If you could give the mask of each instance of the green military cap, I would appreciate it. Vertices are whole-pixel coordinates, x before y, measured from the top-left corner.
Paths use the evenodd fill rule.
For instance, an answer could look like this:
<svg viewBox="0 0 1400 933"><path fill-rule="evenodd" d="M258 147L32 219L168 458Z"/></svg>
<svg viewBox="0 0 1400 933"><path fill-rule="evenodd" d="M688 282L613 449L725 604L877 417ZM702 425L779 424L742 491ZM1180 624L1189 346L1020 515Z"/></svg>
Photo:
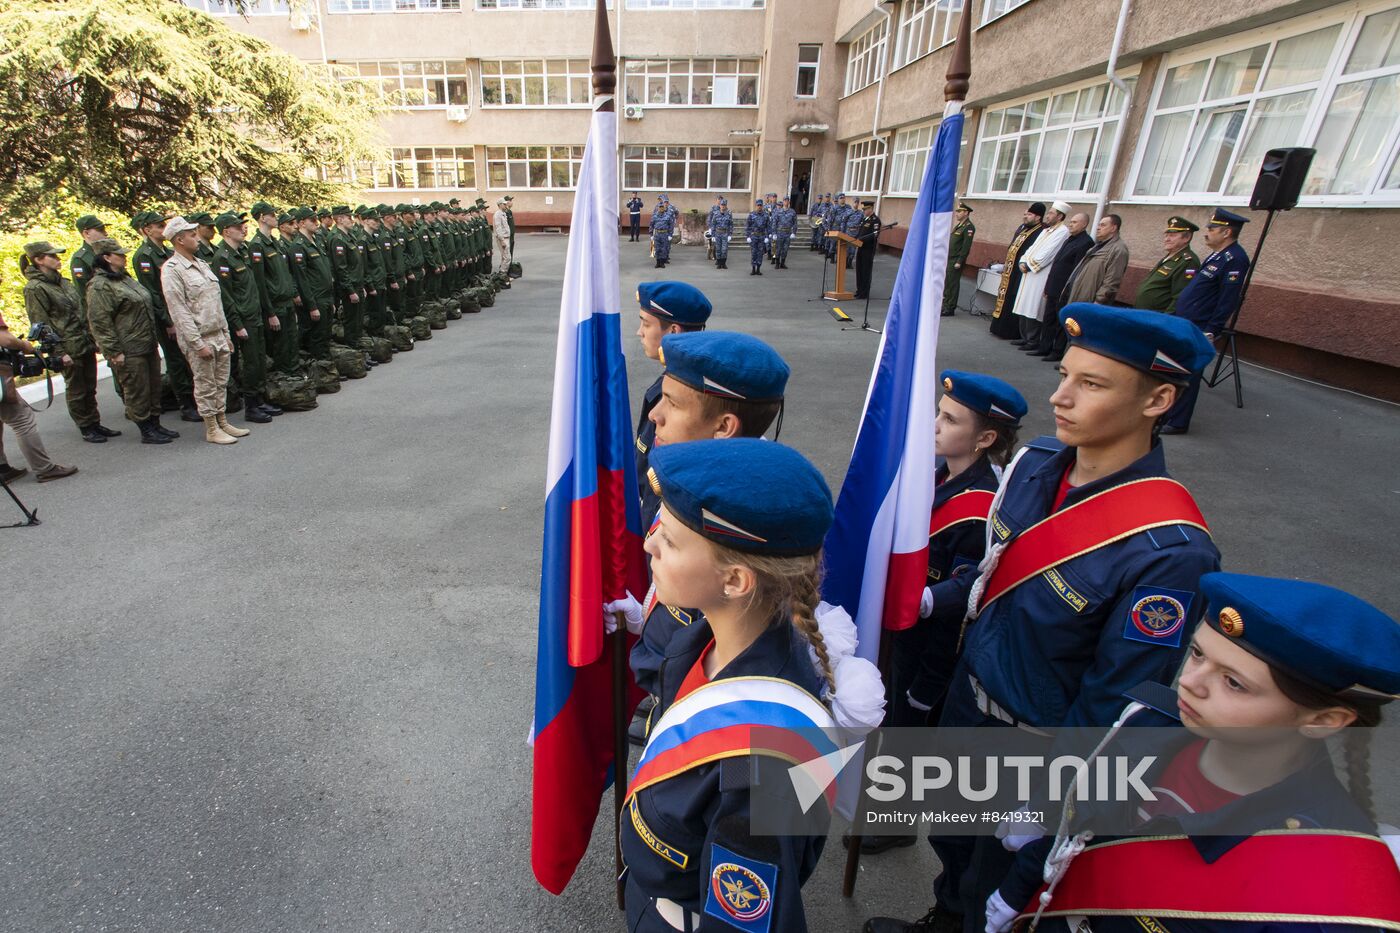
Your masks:
<svg viewBox="0 0 1400 933"><path fill-rule="evenodd" d="M314 219L316 216L316 211L309 207L304 206L298 208L292 212L292 216L295 221L300 221L308 219Z"/></svg>
<svg viewBox="0 0 1400 933"><path fill-rule="evenodd" d="M105 223L94 215L88 214L78 218L75 224L76 229L81 232L93 229L105 230Z"/></svg>
<svg viewBox="0 0 1400 933"><path fill-rule="evenodd" d="M245 223L247 215L241 212L237 213L230 211L221 213L214 221L214 226L221 232L228 227Z"/></svg>
<svg viewBox="0 0 1400 933"><path fill-rule="evenodd" d="M482 207L486 206L486 199L479 197L474 201L478 207Z"/></svg>
<svg viewBox="0 0 1400 933"><path fill-rule="evenodd" d="M1165 232L1195 232L1199 230L1199 226L1188 220L1179 216L1173 216L1168 218Z"/></svg>
<svg viewBox="0 0 1400 933"><path fill-rule="evenodd" d="M67 250L55 247L48 241L36 241L26 244L24 248L25 255L31 260L45 255L52 255L57 256Z"/></svg>
<svg viewBox="0 0 1400 933"><path fill-rule="evenodd" d="M328 213L332 216L350 216L352 212L350 206L341 204L343 205L337 205L330 209Z"/></svg>
<svg viewBox="0 0 1400 933"><path fill-rule="evenodd" d="M313 216L319 219L332 216L332 211L328 208L323 207L313 211Z"/></svg>
<svg viewBox="0 0 1400 933"><path fill-rule="evenodd" d="M405 203L401 203L396 206L395 211L400 214L409 213L413 211L413 207Z"/></svg>
<svg viewBox="0 0 1400 933"><path fill-rule="evenodd" d="M143 210L138 212L131 217L130 224L132 229L139 232L149 225L158 222L162 219L160 215L150 211Z"/></svg>
<svg viewBox="0 0 1400 933"><path fill-rule="evenodd" d="M374 211L373 207L362 204L353 209L353 213L357 216L363 217L371 215Z"/></svg>
<svg viewBox="0 0 1400 933"><path fill-rule="evenodd" d="M455 197L448 200L449 205L456 207L460 204L460 199Z"/></svg>
<svg viewBox="0 0 1400 933"><path fill-rule="evenodd" d="M503 200L508 201L513 201L513 196L508 194L503 197Z"/></svg>
<svg viewBox="0 0 1400 933"><path fill-rule="evenodd" d="M185 219L190 222L198 225L207 226L213 226L215 222L213 217L208 211L201 211L184 214Z"/></svg>
<svg viewBox="0 0 1400 933"><path fill-rule="evenodd" d="M966 211L970 213L973 212L973 208L965 201L958 201L958 209Z"/></svg>
<svg viewBox="0 0 1400 933"><path fill-rule="evenodd" d="M104 238L95 241L91 244L91 248L94 254L100 256L115 253L123 255L127 255L127 251L116 239Z"/></svg>
<svg viewBox="0 0 1400 933"><path fill-rule="evenodd" d="M277 214L276 208L266 201L257 201L249 209L249 215L255 220L266 214Z"/></svg>
<svg viewBox="0 0 1400 933"><path fill-rule="evenodd" d="M282 212L277 217L277 222L279 226L285 224L295 223L295 218L291 212Z"/></svg>

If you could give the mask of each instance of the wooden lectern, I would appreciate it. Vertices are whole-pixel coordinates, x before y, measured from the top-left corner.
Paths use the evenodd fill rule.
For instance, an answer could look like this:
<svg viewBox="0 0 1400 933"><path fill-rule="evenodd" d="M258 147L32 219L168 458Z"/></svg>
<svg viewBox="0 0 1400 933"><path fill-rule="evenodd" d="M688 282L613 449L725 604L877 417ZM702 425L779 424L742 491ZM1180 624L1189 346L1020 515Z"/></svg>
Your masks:
<svg viewBox="0 0 1400 933"><path fill-rule="evenodd" d="M828 231L823 236L836 239L836 252L835 259L837 268L834 289L824 292L824 298L841 300L854 298L853 293L845 289L846 258L849 249L858 248L860 242L858 238L839 231Z"/></svg>

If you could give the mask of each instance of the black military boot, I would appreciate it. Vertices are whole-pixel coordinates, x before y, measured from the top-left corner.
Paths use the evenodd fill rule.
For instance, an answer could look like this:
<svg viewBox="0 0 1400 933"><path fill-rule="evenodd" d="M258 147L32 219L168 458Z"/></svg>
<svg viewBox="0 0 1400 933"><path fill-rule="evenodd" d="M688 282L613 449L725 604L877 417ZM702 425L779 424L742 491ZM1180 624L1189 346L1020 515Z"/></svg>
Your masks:
<svg viewBox="0 0 1400 933"><path fill-rule="evenodd" d="M81 434L83 441L91 443L105 443L108 437L97 431L96 426L87 426L80 429Z"/></svg>
<svg viewBox="0 0 1400 933"><path fill-rule="evenodd" d="M259 394L257 397L257 406L267 414L273 417L281 416L285 410L274 404L268 400L266 396Z"/></svg>
<svg viewBox="0 0 1400 933"><path fill-rule="evenodd" d="M244 413L245 421L258 424L263 424L271 422L272 417L257 406L257 397L254 395L244 396Z"/></svg>
<svg viewBox="0 0 1400 933"><path fill-rule="evenodd" d="M140 431L142 444L160 445L172 443L173 438L159 430L158 421L154 416L137 424Z"/></svg>
<svg viewBox="0 0 1400 933"><path fill-rule="evenodd" d="M153 415L150 420L154 422L154 427L157 433L161 434L169 438L174 439L180 437L179 432L165 427L162 423L159 415Z"/></svg>
<svg viewBox="0 0 1400 933"><path fill-rule="evenodd" d="M121 436L122 432L118 430L111 429L99 423L94 426L94 428L97 432L108 438Z"/></svg>
<svg viewBox="0 0 1400 933"><path fill-rule="evenodd" d="M197 407L192 396L186 396L181 399L180 405L181 413L181 420L194 423L203 423L203 418L199 415Z"/></svg>

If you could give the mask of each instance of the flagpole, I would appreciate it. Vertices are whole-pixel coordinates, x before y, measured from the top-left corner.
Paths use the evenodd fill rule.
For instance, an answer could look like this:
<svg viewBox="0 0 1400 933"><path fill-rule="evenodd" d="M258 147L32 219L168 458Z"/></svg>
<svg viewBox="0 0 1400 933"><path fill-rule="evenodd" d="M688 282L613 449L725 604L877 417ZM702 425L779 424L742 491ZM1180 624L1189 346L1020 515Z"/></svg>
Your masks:
<svg viewBox="0 0 1400 933"><path fill-rule="evenodd" d="M945 75L945 103L965 101L969 90L971 73L972 18L970 14L970 0L963 0L963 9L956 40L952 50L949 65ZM848 846L842 886L842 896L848 899L853 897L859 869L864 826L861 817L862 809L858 806L848 836ZM881 636L878 656L882 673L886 678L889 667L889 643L887 638ZM867 743L862 752L862 775L865 763L869 756L871 744Z"/></svg>

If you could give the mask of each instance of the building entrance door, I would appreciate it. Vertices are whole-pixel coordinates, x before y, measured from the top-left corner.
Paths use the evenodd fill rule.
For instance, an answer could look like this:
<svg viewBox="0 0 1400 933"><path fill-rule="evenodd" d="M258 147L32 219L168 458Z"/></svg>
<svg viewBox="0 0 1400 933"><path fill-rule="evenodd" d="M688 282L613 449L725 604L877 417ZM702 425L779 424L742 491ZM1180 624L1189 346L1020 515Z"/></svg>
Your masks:
<svg viewBox="0 0 1400 933"><path fill-rule="evenodd" d="M808 210L811 182L814 166L814 159L791 159L787 191L791 201L793 209L799 214L806 214Z"/></svg>

